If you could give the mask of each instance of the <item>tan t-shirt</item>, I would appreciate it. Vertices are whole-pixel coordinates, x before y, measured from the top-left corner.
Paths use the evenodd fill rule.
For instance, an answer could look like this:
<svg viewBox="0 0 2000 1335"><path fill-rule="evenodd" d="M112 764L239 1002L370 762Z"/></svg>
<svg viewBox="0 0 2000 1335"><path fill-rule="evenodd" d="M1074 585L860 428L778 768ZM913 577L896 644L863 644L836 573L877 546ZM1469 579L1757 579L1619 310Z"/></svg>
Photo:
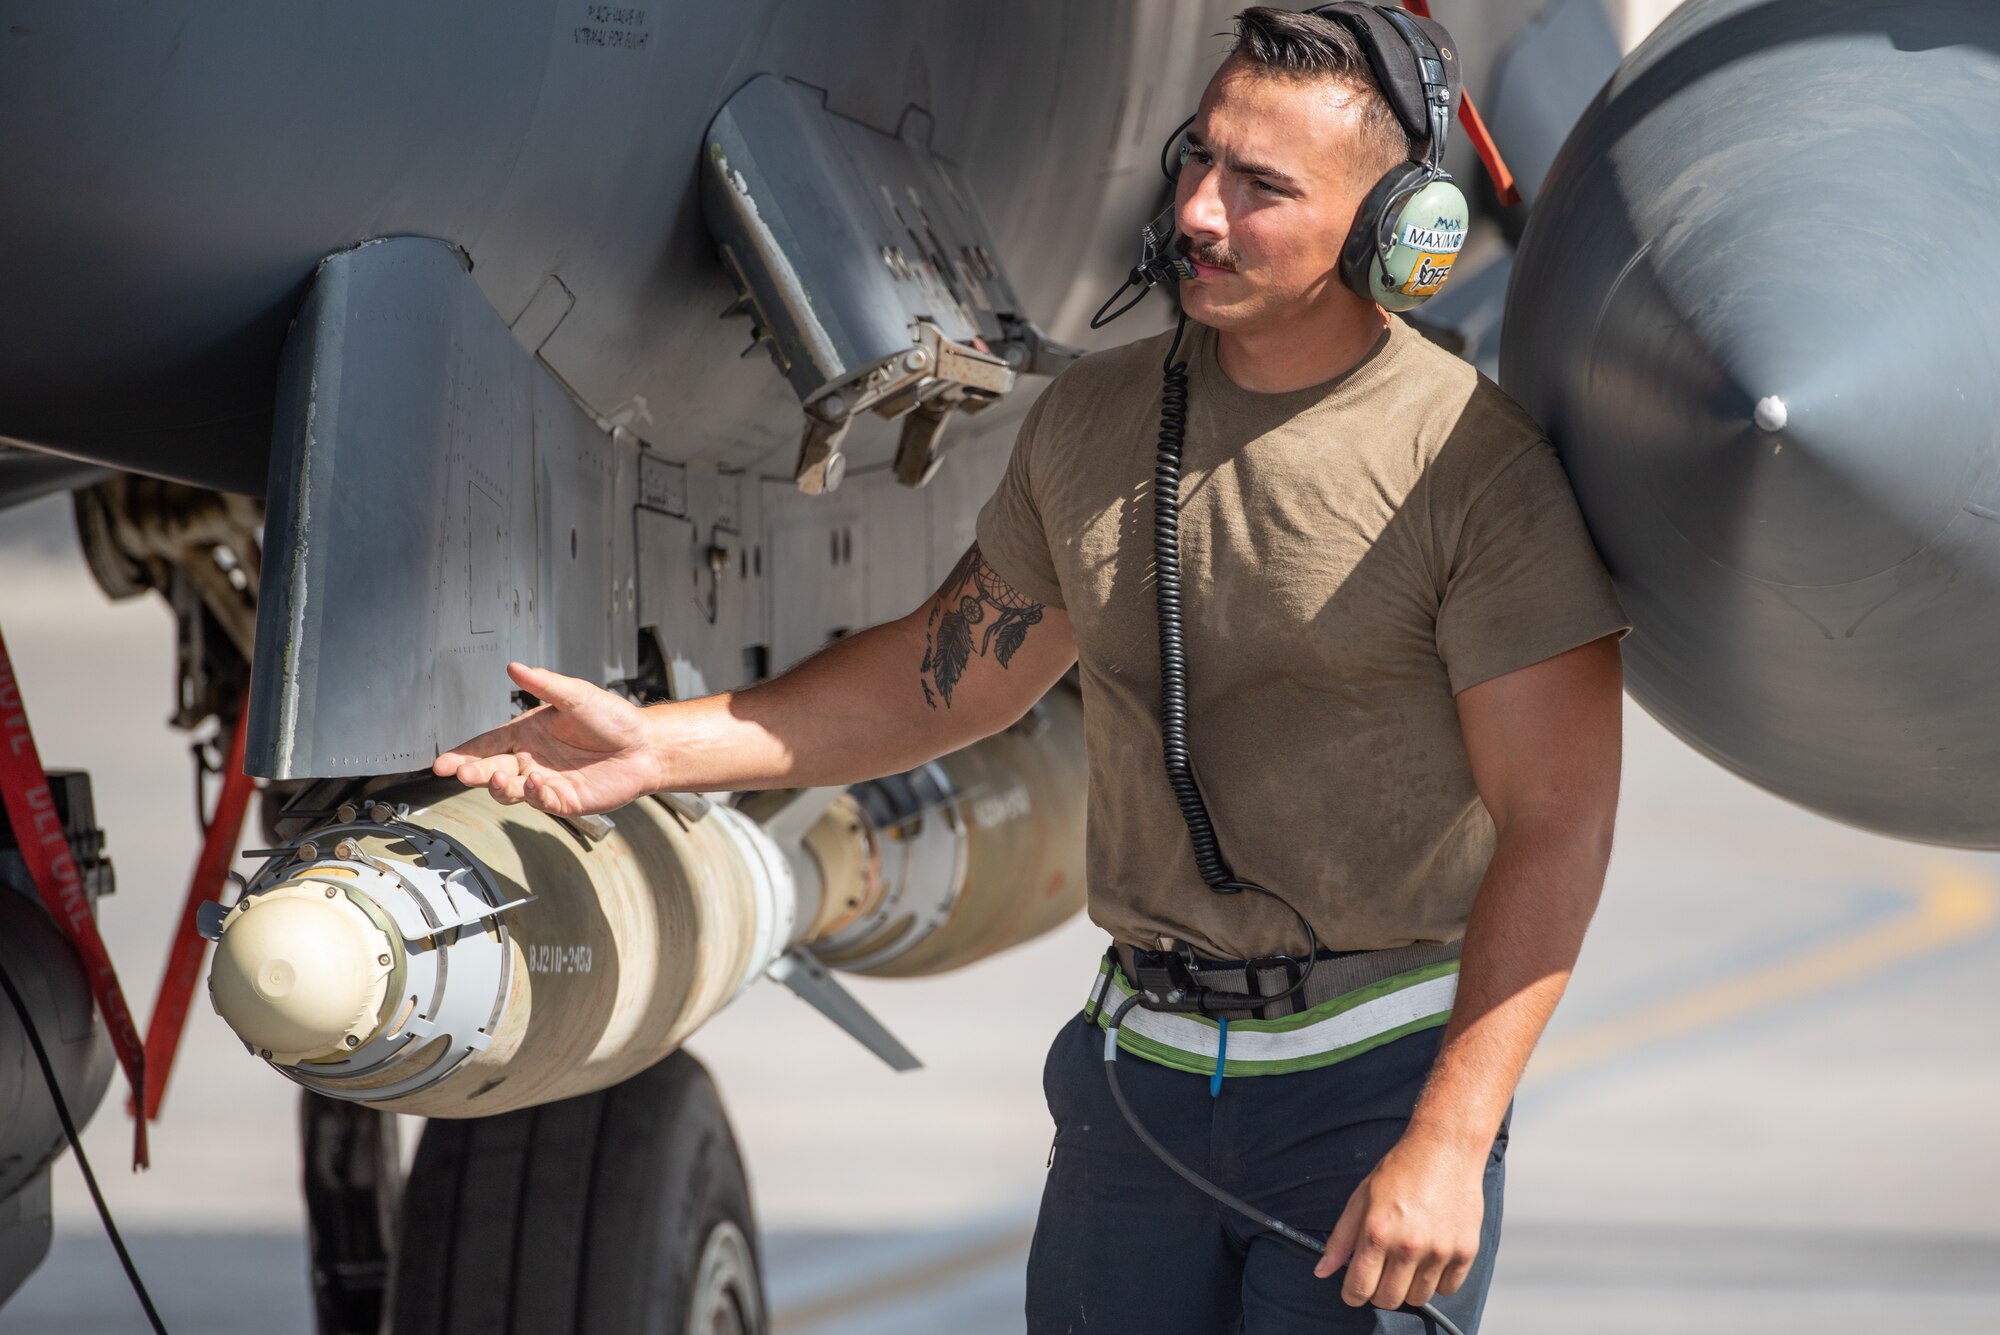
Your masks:
<svg viewBox="0 0 2000 1335"><path fill-rule="evenodd" d="M1368 949L1459 939L1496 838L1473 782L1453 698L1461 690L1628 627L1555 454L1532 419L1474 369L1391 317L1388 334L1356 369L1324 385L1276 395L1243 391L1219 371L1212 329L1189 324L1190 406L1183 461L1181 547L1193 766L1231 870L1286 897L1310 918L1323 948ZM1202 882L1162 761L1150 491L1166 334L1083 358L1050 385L1026 418L1002 482L979 514L976 537L988 562L1022 593L1068 611L1078 646L1089 759L1087 860L1090 916L1121 942L1150 947L1170 935L1215 958L1255 957L1303 949L1296 918L1260 895L1216 895Z"/></svg>

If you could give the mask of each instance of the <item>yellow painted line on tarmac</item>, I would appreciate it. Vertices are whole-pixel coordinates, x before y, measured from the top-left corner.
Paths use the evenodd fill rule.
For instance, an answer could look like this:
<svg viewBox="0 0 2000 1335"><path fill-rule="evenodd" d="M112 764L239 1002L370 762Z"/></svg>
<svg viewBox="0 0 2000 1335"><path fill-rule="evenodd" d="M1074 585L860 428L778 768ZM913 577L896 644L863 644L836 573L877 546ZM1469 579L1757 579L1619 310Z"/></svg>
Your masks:
<svg viewBox="0 0 2000 1335"><path fill-rule="evenodd" d="M1969 866L1939 862L1914 891L1911 910L1792 957L1591 1026L1554 1036L1540 1045L1524 1076L1524 1086L1596 1064L1648 1045L1677 1038L1849 984L1903 962L1981 936L2000 922L2000 885ZM1032 1227L1006 1233L848 1291L788 1306L773 1313L773 1335L800 1335L814 1327L904 1297L936 1289L992 1265L1025 1257L1032 1235Z"/></svg>
<svg viewBox="0 0 2000 1335"><path fill-rule="evenodd" d="M1769 966L1706 986L1604 1022L1547 1038L1538 1048L1524 1076L1525 1085L1596 1064L1646 1045L1676 1038L1847 984L1905 961L1981 935L2000 919L2000 888L1967 866L1938 864L1918 887L1910 911Z"/></svg>

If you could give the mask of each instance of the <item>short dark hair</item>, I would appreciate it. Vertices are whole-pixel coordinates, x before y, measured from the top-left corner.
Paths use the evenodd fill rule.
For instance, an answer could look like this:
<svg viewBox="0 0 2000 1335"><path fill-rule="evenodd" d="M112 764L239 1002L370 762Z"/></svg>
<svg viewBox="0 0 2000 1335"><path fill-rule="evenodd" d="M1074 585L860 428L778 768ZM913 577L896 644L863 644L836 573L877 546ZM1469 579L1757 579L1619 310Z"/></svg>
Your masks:
<svg viewBox="0 0 2000 1335"><path fill-rule="evenodd" d="M1236 40L1230 58L1240 58L1253 72L1266 76L1303 81L1328 79L1357 95L1363 136L1381 150L1381 170L1414 155L1410 138L1388 102L1358 38L1349 27L1316 14L1266 6L1254 6L1235 15Z"/></svg>

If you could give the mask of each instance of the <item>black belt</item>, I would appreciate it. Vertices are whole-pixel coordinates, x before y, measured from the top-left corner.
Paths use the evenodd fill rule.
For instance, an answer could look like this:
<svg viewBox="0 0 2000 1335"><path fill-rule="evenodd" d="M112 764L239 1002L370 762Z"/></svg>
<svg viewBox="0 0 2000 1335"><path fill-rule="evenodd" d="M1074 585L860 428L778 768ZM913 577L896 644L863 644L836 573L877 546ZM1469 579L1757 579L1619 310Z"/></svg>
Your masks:
<svg viewBox="0 0 2000 1335"><path fill-rule="evenodd" d="M1193 971L1203 988L1273 998L1252 1012L1225 1012L1227 1018L1275 1019L1317 1006L1338 997L1415 968L1459 958L1461 942L1421 942L1406 946L1376 950L1318 952L1304 987L1298 994L1286 996L1303 971L1303 960L1284 956L1262 957L1245 960L1217 960L1193 957ZM1143 950L1116 942L1112 950L1127 981L1142 988L1141 971L1152 974L1172 952Z"/></svg>

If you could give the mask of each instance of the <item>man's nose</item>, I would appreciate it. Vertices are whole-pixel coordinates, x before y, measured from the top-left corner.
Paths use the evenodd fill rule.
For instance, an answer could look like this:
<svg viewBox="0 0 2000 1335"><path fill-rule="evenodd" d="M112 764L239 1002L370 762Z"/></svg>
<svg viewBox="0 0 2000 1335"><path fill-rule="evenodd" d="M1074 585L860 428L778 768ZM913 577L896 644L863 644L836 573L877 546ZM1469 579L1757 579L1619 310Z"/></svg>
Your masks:
<svg viewBox="0 0 2000 1335"><path fill-rule="evenodd" d="M1211 167L1183 173L1177 193L1176 226L1183 236L1194 242L1221 241L1226 235L1227 225L1217 180L1219 173Z"/></svg>

